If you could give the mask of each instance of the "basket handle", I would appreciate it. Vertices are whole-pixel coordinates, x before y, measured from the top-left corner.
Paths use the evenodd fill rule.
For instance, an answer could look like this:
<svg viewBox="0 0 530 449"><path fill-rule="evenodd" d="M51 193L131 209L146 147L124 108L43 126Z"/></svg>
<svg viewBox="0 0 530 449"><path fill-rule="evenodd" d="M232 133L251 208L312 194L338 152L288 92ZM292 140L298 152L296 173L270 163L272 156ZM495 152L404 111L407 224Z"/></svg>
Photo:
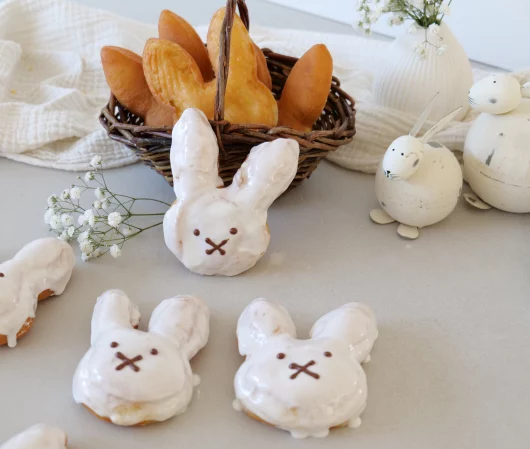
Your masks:
<svg viewBox="0 0 530 449"><path fill-rule="evenodd" d="M214 119L216 122L224 120L224 103L229 70L230 52L231 36L233 25L236 7L238 8L240 17L248 31L249 27L249 15L245 0L227 0L226 13L222 24L220 36L219 66L216 80L217 86L217 90L215 100L215 110ZM219 133L219 126L217 130Z"/></svg>

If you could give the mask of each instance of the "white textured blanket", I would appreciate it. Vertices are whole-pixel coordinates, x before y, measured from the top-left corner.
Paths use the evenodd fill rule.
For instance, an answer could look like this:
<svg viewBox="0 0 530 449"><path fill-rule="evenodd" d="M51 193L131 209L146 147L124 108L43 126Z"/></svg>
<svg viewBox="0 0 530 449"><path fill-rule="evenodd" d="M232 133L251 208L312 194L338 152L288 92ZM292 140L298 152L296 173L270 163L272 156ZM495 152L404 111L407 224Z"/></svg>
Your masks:
<svg viewBox="0 0 530 449"><path fill-rule="evenodd" d="M109 140L98 122L99 112L108 99L109 93L100 64L99 53L103 45L117 45L141 53L146 39L157 35L155 27L119 17L107 12L88 8L66 0L8 0L0 4L0 156L32 164L67 170L85 170L94 153L102 154L107 168L125 165L136 161L134 154L124 146ZM373 171L382 153L393 138L409 130L414 119L397 112L381 109L371 104L371 85L373 68L382 49L388 44L356 37L296 31L267 29L255 26L250 30L257 43L287 54L300 55L315 43L325 43L333 54L336 65L335 72L342 81L344 88L354 96L357 102L357 136L354 143L336 152L330 159L351 169ZM456 124L440 135L440 141L452 148L460 148L469 124ZM207 27L199 27L199 33L204 36Z"/></svg>

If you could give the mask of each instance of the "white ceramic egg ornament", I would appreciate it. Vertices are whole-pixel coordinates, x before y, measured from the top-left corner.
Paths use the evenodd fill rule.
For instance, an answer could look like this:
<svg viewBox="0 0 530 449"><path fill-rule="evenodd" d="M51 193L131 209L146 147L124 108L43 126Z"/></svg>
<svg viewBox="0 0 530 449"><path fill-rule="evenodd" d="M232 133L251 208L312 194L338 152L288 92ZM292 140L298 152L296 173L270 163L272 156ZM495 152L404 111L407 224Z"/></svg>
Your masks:
<svg viewBox="0 0 530 449"><path fill-rule="evenodd" d="M287 189L296 175L299 155L299 144L293 139L278 139L254 147L228 187L222 188L223 183L218 174L218 157L219 151L216 137L204 113L196 109L186 109L173 129L173 138L170 156L175 190L177 201L164 216L164 234L166 245L189 270L198 274L234 276L252 268L264 254L268 246L270 237L267 225L267 211L275 199Z"/></svg>
<svg viewBox="0 0 530 449"><path fill-rule="evenodd" d="M465 194L464 196L468 203L480 209L488 209L492 206L503 211L518 213L530 213L530 83L521 86L518 80L509 75L493 75L482 80L473 86L469 94L469 102L474 109L482 112L470 128L466 139L464 153L464 178L470 185L475 194Z"/></svg>
<svg viewBox="0 0 530 449"><path fill-rule="evenodd" d="M436 96L427 107L409 135L400 137L393 142L386 152L376 173L375 185L377 198L382 208L370 211L371 220L379 224L388 224L396 221L400 223L397 233L406 239L416 239L419 235L419 228L434 224L446 218L454 209L460 196L463 182L461 168L455 156L446 147L430 140L460 113L460 108L443 118L420 138L416 137L424 124L435 101Z"/></svg>

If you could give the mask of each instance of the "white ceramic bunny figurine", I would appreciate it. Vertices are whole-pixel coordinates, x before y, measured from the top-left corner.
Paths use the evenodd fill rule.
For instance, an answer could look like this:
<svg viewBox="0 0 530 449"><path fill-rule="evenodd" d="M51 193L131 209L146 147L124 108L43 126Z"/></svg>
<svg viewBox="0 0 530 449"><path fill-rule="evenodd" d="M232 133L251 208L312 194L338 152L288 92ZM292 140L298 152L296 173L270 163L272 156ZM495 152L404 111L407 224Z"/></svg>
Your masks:
<svg viewBox="0 0 530 449"><path fill-rule="evenodd" d="M59 429L43 424L38 424L16 435L2 445L1 444L0 449L65 449L67 444L67 437L65 433Z"/></svg>
<svg viewBox="0 0 530 449"><path fill-rule="evenodd" d="M75 256L70 244L55 238L43 238L31 242L24 246L12 259L0 264L0 346L6 344L10 347L16 346L17 340L29 331L34 321L38 301L54 295L61 295L70 279L75 263Z"/></svg>
<svg viewBox="0 0 530 449"><path fill-rule="evenodd" d="M437 97L435 97L429 104L408 136L399 137L389 146L376 173L375 185L376 195L382 209L375 209L370 212L371 219L378 224L386 224L399 221L398 234L406 239L416 239L419 235L419 228L434 224L446 218L454 209L460 196L463 182L461 168L455 156L446 147L430 140L439 132L459 113L460 108L443 118L420 138L416 137L423 126Z"/></svg>
<svg viewBox="0 0 530 449"><path fill-rule="evenodd" d="M257 299L248 306L239 318L237 329L239 353L247 358L236 374L234 383L236 396L234 407L261 421L288 431L296 438L325 437L332 428L346 426L354 428L360 425L360 416L366 406L367 392L366 377L360 363L369 360L369 355L378 334L374 313L367 306L357 303L350 303L325 315L317 321L310 332L310 339L302 340L297 339L295 326L285 308L278 304L264 299Z"/></svg>
<svg viewBox="0 0 530 449"><path fill-rule="evenodd" d="M299 152L298 142L291 139L278 139L255 147L234 177L233 183L229 187L220 188L223 184L218 174L218 147L216 137L205 115L197 109L187 109L173 128L173 138L170 158L177 201L166 214L164 220L164 233L166 245L187 268L198 274L235 276L253 267L266 251L270 237L266 222L268 209L276 198L286 190L296 175Z"/></svg>
<svg viewBox="0 0 530 449"><path fill-rule="evenodd" d="M491 75L472 86L469 95L469 102L474 109L482 112L470 128L466 139L464 153L464 178L470 185L475 194L471 193L463 195L468 203L480 209L488 209L492 206L505 211L516 213L530 213L530 82L522 86L517 79L510 75Z"/></svg>
<svg viewBox="0 0 530 449"><path fill-rule="evenodd" d="M123 291L117 290L108 290L98 299L92 320L91 347L79 364L74 378L73 395L75 400L83 405L99 418L123 426L137 426L165 420L185 412L191 400L194 386L198 385L200 379L192 373L189 361L207 343L209 332L209 310L202 300L187 296L179 296L165 300L155 309L150 320L148 333L136 330L140 319L139 311Z"/></svg>

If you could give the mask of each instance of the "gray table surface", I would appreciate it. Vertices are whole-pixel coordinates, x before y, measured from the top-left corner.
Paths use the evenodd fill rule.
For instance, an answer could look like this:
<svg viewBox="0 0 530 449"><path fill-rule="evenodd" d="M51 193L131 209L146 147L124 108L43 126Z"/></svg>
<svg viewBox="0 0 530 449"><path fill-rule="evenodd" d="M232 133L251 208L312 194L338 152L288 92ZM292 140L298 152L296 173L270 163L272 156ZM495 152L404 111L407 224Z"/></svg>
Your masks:
<svg viewBox="0 0 530 449"><path fill-rule="evenodd" d="M380 227L369 222L368 211L376 205L372 176L350 172L324 162L307 183L278 200L270 211L271 246L257 267L236 278L206 278L189 273L165 248L160 227L128 243L120 259L103 258L78 265L67 291L61 296L40 304L33 329L14 350L0 347L0 441L39 421L61 426L68 433L72 449L215 448L325 447L332 448L392 449L527 448L530 440L530 309L528 305L530 258L530 216L474 211L462 203L446 221L422 231L420 239L411 243L398 238L395 225ZM290 309L302 337L320 315L348 301L364 301L376 311L381 333L367 368L369 399L362 426L356 430L336 430L325 440L309 439L299 443L286 433L262 425L232 410L233 377L241 362L236 346L235 327L238 316L249 301L258 296L280 301ZM139 429L120 428L98 421L72 401L71 384L75 367L89 345L91 316L96 297L108 288L123 288L141 308L144 326L153 308L164 298L185 292L203 297L212 309L211 336L208 346L192 361L192 368L203 379L187 413L168 422ZM2 214L0 241L0 260L10 258L25 242L48 235L42 219L48 194L60 191L75 180L75 174L32 167L0 159L0 183ZM107 179L115 191L173 201L173 192L161 177L142 165L107 171ZM311 29L346 31L333 23L255 0L248 2L254 15L263 25L299 26ZM195 24L204 23L219 4L218 0L177 2L131 2L130 16L154 22L159 10L170 6ZM118 11L122 1L84 0L88 4Z"/></svg>

